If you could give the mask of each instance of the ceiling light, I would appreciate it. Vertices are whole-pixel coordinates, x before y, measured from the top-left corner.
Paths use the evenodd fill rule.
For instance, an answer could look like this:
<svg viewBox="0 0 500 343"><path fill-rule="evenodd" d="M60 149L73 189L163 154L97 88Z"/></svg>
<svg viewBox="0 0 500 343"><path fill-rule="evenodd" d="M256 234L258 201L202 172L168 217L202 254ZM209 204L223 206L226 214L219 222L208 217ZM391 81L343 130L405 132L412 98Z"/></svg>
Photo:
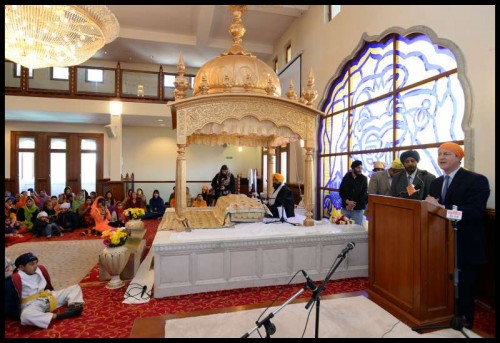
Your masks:
<svg viewBox="0 0 500 343"><path fill-rule="evenodd" d="M78 65L86 61L105 45L117 38L119 30L119 24L115 16L106 6L98 5L5 5L5 38L5 58L30 69L53 67L64 67Z"/></svg>
<svg viewBox="0 0 500 343"><path fill-rule="evenodd" d="M111 115L118 116L122 114L122 102L118 101L110 101L109 107Z"/></svg>

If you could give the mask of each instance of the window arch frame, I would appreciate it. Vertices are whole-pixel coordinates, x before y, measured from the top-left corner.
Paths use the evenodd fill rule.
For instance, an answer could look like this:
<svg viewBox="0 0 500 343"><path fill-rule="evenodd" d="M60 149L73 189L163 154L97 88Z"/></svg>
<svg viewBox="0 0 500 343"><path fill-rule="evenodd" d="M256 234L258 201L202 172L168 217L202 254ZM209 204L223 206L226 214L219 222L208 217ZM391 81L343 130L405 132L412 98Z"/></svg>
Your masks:
<svg viewBox="0 0 500 343"><path fill-rule="evenodd" d="M474 163L474 158L473 154L468 154L467 151L474 151L473 130L470 125L472 118L472 96L470 83L466 75L466 67L464 58L462 53L458 46L448 39L439 38L433 30L424 26L416 26L406 29L395 27L390 28L378 35L370 36L365 32L351 54L342 60L335 73L325 86L323 95L317 107L323 110L330 98L333 86L354 61L363 53L368 44L375 42L382 42L392 37L396 37L400 36L407 37L413 34L425 35L432 44L442 46L448 49L454 56L457 65L456 72L450 72L450 74L455 74L463 90L464 102L463 116L461 126L464 135L463 144L466 153L463 162L463 167L471 170ZM320 118L317 130L316 171L317 188L316 197L316 218L323 218L323 203L322 194L324 190L330 190L332 189L323 185L322 173L323 163L325 155L321 153L322 141L323 138L322 133L325 120L329 116L324 115ZM392 149L393 156L403 149L393 146ZM392 93L400 93L401 89L394 89ZM425 144L420 147L426 147L431 144ZM347 133L351 133L350 126ZM404 146L407 150L410 146ZM393 128L395 123L393 118Z"/></svg>

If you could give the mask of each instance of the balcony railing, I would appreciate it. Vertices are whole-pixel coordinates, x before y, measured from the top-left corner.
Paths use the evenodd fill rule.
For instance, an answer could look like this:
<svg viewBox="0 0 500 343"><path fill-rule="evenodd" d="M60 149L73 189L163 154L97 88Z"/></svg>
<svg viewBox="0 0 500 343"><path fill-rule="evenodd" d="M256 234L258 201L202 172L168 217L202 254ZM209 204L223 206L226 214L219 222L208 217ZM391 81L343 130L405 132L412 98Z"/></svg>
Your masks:
<svg viewBox="0 0 500 343"><path fill-rule="evenodd" d="M161 65L158 72L126 69L121 69L119 62L116 68L85 66L76 66L68 67L69 77L65 79L54 77L53 67L30 70L21 66L20 73L16 63L5 60L5 95L37 96L44 97L69 98L101 100L118 99L123 101L165 103L174 100L174 85L165 86L165 79L172 80L175 74L171 73L164 73ZM89 70L102 70L102 82L89 81ZM192 96L194 90L190 89L186 91L187 96ZM194 75L186 75L193 85Z"/></svg>

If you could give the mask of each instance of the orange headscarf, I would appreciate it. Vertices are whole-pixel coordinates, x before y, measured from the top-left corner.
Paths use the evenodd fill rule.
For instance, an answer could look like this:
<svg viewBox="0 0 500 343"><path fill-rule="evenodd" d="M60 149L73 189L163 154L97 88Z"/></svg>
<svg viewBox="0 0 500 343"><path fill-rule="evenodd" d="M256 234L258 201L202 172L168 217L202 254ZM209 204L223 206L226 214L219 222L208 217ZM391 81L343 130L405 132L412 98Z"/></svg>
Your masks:
<svg viewBox="0 0 500 343"><path fill-rule="evenodd" d="M464 152L463 150L458 144L450 142L446 142L448 143L444 143L439 146L439 149L443 149L448 150L452 152L460 159L464 157Z"/></svg>
<svg viewBox="0 0 500 343"><path fill-rule="evenodd" d="M95 223L95 229L102 232L110 228L107 223L111 220L111 215L108 210L109 209L105 208L105 212L104 219L99 208L98 203L100 199L101 199L105 200L103 196L98 196L94 201L94 202L91 207L91 217L94 219Z"/></svg>

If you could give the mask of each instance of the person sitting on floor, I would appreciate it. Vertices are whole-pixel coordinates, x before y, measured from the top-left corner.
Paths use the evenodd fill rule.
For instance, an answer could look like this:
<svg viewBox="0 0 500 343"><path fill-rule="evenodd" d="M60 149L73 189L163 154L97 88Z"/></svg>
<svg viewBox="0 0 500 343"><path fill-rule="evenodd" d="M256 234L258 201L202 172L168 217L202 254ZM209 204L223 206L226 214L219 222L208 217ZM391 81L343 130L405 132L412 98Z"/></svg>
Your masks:
<svg viewBox="0 0 500 343"><path fill-rule="evenodd" d="M193 202L192 207L207 207L207 202L203 199L203 195L201 193L199 194L198 194L196 198Z"/></svg>
<svg viewBox="0 0 500 343"><path fill-rule="evenodd" d="M294 202L293 195L290 189L285 185L284 180L284 176L279 173L273 173L272 179L274 191L271 195L269 199L268 206L273 215L273 217L280 218L281 214L278 208L284 205L284 210L287 218L295 216L294 211Z"/></svg>
<svg viewBox="0 0 500 343"><path fill-rule="evenodd" d="M18 295L13 283L12 279L12 275L14 270L14 263L5 255L5 277L4 300L4 304L5 310L4 315L13 319L20 320L20 303Z"/></svg>
<svg viewBox="0 0 500 343"><path fill-rule="evenodd" d="M160 197L159 192L156 188L153 192L153 196L149 201L148 209L143 219L158 218L164 215L165 209L165 205L164 200Z"/></svg>
<svg viewBox="0 0 500 343"><path fill-rule="evenodd" d="M92 205L91 211L91 215L94 220L95 224L94 228L92 230L92 235L99 235L103 232L107 230L112 228L109 223L111 219L111 215L108 210L106 206L106 202L103 196L97 196Z"/></svg>
<svg viewBox="0 0 500 343"><path fill-rule="evenodd" d="M93 227L95 224L94 220L91 215L92 199L90 196L87 196L84 203L80 206L78 210L79 222L81 227Z"/></svg>
<svg viewBox="0 0 500 343"><path fill-rule="evenodd" d="M72 232L77 226L78 228L78 215L70 210L71 206L69 202L63 202L60 206L60 211L56 219L56 223L61 226L64 230L68 232Z"/></svg>
<svg viewBox="0 0 500 343"><path fill-rule="evenodd" d="M37 214L37 218L33 227L33 231L37 236L44 237L49 240L52 236L52 235L56 235L63 236L64 229L56 223L50 221L48 215L44 210Z"/></svg>
<svg viewBox="0 0 500 343"><path fill-rule="evenodd" d="M143 202L141 197L138 197L137 193L133 191L125 204L125 209L132 208L141 208L145 210L146 210L146 206Z"/></svg>
<svg viewBox="0 0 500 343"><path fill-rule="evenodd" d="M127 219L124 213L124 203L122 202L117 202L113 212L111 214L111 222L118 223L118 227L124 227L127 220Z"/></svg>
<svg viewBox="0 0 500 343"><path fill-rule="evenodd" d="M33 253L29 252L19 256L15 261L16 268L11 276L13 284L16 290L16 294L20 302L20 317L21 325L28 325L35 326L46 329L54 319L64 319L81 315L83 308L84 301L81 287L78 285L73 285L57 291L55 291L52 285L50 276L46 268L42 265L38 265L38 259ZM67 310L61 313L53 313L56 309L68 304Z"/></svg>
<svg viewBox="0 0 500 343"><path fill-rule="evenodd" d="M33 197L29 196L26 199L26 204L22 207L18 209L17 214L17 218L21 223L22 226L26 227L27 232L28 231L32 230L34 223L39 212L39 208L35 205Z"/></svg>

